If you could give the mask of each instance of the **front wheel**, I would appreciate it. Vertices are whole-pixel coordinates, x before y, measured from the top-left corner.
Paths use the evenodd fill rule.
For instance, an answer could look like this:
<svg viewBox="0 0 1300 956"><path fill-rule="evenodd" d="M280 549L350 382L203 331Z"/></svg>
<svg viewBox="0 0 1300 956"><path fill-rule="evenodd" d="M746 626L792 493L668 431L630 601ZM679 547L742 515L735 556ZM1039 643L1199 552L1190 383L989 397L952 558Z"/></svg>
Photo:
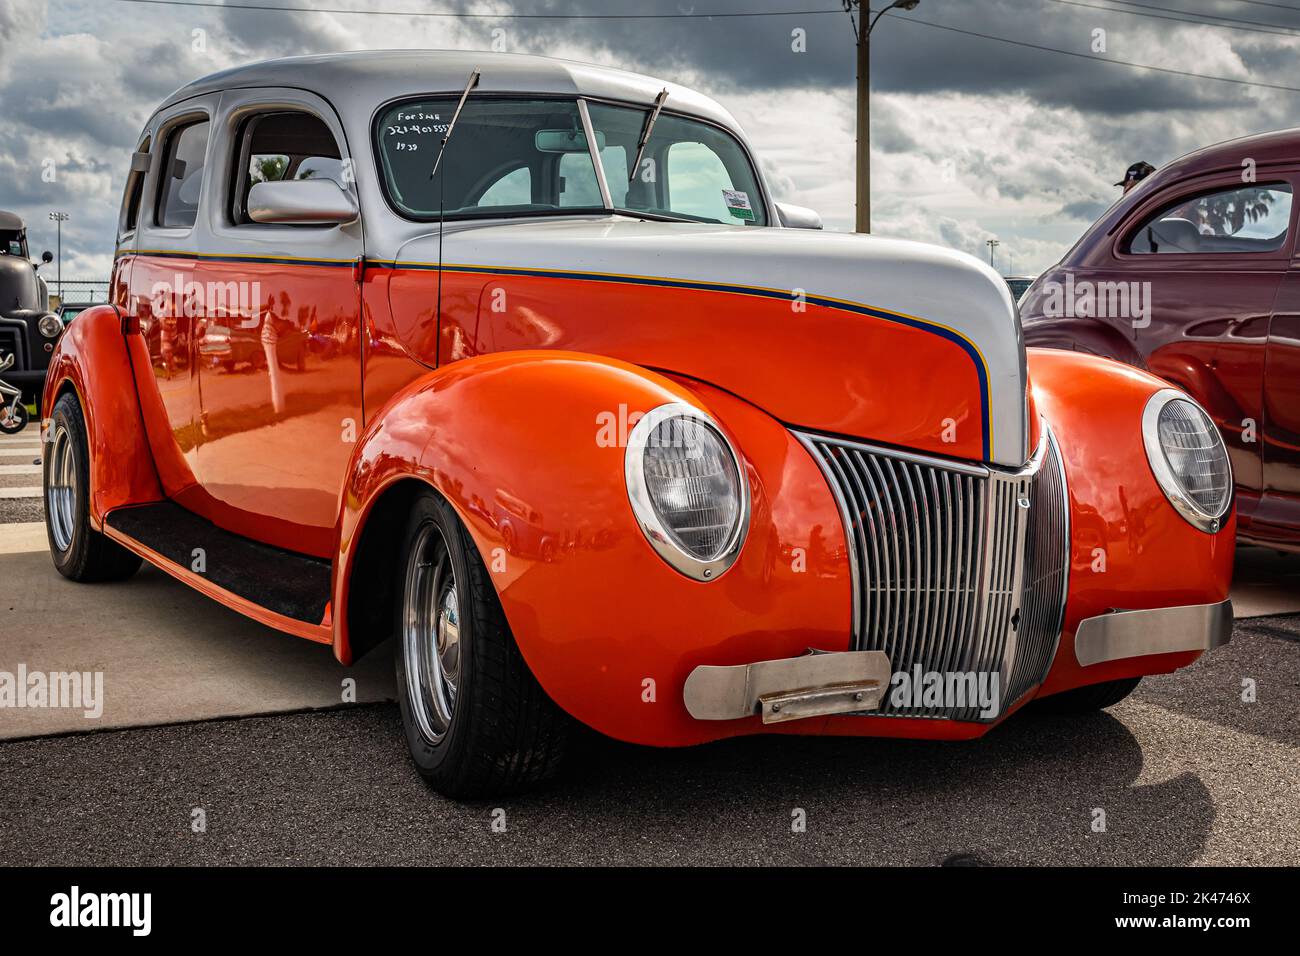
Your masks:
<svg viewBox="0 0 1300 956"><path fill-rule="evenodd" d="M29 421L29 413L26 407L20 401L12 404L0 406L0 433L9 434L18 434L26 427Z"/></svg>
<svg viewBox="0 0 1300 956"><path fill-rule="evenodd" d="M427 491L415 500L406 529L402 554L402 587L397 597L395 628L399 644L396 656L398 696L408 748L421 775L436 791L454 798L475 798L521 790L555 775L567 748L572 721L547 696L527 667L514 640L486 568L453 509L438 495Z"/></svg>

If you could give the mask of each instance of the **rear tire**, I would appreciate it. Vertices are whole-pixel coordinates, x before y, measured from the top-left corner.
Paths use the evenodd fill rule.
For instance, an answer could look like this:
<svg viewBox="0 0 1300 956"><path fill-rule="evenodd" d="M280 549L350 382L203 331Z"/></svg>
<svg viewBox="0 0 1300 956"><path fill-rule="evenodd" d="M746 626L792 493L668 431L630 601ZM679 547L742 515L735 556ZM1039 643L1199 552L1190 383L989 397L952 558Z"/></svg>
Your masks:
<svg viewBox="0 0 1300 956"><path fill-rule="evenodd" d="M77 397L70 392L60 397L53 410L43 457L45 519L51 555L58 571L69 579L80 582L102 582L125 580L141 566L142 559L91 527L89 514L90 464L85 420Z"/></svg>
<svg viewBox="0 0 1300 956"><path fill-rule="evenodd" d="M1132 677L1088 685L1043 698L1035 702L1035 707L1042 713L1073 714L1092 712L1107 708L1125 699L1140 683L1142 677Z"/></svg>
<svg viewBox="0 0 1300 956"><path fill-rule="evenodd" d="M551 701L526 665L512 635L486 567L452 507L433 492L424 492L415 499L404 535L395 607L396 661L398 696L408 748L419 772L433 789L452 798L470 799L514 792L537 784L556 774L568 748L573 721Z"/></svg>

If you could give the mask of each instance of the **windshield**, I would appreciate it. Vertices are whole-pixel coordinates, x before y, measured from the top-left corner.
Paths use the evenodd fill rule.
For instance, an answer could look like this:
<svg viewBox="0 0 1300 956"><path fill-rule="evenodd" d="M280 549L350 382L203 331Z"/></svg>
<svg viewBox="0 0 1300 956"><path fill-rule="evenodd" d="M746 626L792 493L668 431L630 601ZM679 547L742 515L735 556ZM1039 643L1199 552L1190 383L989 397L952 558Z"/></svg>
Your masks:
<svg viewBox="0 0 1300 956"><path fill-rule="evenodd" d="M587 146L576 101L476 99L471 95L465 104L435 176L431 177L438 149L456 106L457 97L442 97L399 105L382 116L378 132L382 165L390 197L401 212L413 218L438 218L441 209L447 217L494 216L602 209L594 166Z"/></svg>
<svg viewBox="0 0 1300 956"><path fill-rule="evenodd" d="M665 113L658 115L636 171L630 169L650 110L592 103L588 109L598 143L602 143L600 156L615 209L735 225L766 225L766 216L753 168L740 145L731 135L712 125Z"/></svg>
<svg viewBox="0 0 1300 956"><path fill-rule="evenodd" d="M378 150L388 195L400 214L416 219L561 214L606 210L577 100L477 97L469 95L435 175L430 176L458 98L450 95L411 101L393 107L380 117L377 132ZM589 108L597 149L613 208L668 218L739 225L766 225L767 217L754 172L740 144L726 132L707 124L662 112L642 153L637 176L629 174L650 110L591 103Z"/></svg>

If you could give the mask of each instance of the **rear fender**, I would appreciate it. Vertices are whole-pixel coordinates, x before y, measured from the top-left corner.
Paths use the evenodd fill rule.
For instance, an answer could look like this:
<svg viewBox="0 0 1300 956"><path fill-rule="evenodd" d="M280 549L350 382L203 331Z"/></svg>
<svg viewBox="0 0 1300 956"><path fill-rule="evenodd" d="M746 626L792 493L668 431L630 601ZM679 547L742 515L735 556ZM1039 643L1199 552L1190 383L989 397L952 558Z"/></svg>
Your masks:
<svg viewBox="0 0 1300 956"><path fill-rule="evenodd" d="M42 398L42 418L48 422L57 399L69 388L76 392L87 423L91 478L90 517L92 526L100 530L104 515L119 506L162 500L163 495L142 421L127 339L123 334L120 314L112 305L102 305L81 312L62 335L52 355ZM49 440L43 425L42 440Z"/></svg>

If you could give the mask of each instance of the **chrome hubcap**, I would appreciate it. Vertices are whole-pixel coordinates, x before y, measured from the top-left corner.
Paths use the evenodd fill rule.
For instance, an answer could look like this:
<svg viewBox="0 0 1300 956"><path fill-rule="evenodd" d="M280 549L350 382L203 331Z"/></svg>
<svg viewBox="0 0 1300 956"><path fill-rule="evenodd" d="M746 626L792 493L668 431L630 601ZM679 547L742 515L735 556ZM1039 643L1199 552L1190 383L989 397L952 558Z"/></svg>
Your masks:
<svg viewBox="0 0 1300 956"><path fill-rule="evenodd" d="M458 589L446 542L438 528L430 522L420 528L414 543L406 572L403 602L403 646L408 694L414 718L422 735L431 742L439 741L448 730L454 712L460 661L460 639Z"/></svg>
<svg viewBox="0 0 1300 956"><path fill-rule="evenodd" d="M71 546L75 527L76 471L70 434L65 426L60 424L56 428L50 447L46 487L46 505L47 517L55 546L59 552L66 552Z"/></svg>

